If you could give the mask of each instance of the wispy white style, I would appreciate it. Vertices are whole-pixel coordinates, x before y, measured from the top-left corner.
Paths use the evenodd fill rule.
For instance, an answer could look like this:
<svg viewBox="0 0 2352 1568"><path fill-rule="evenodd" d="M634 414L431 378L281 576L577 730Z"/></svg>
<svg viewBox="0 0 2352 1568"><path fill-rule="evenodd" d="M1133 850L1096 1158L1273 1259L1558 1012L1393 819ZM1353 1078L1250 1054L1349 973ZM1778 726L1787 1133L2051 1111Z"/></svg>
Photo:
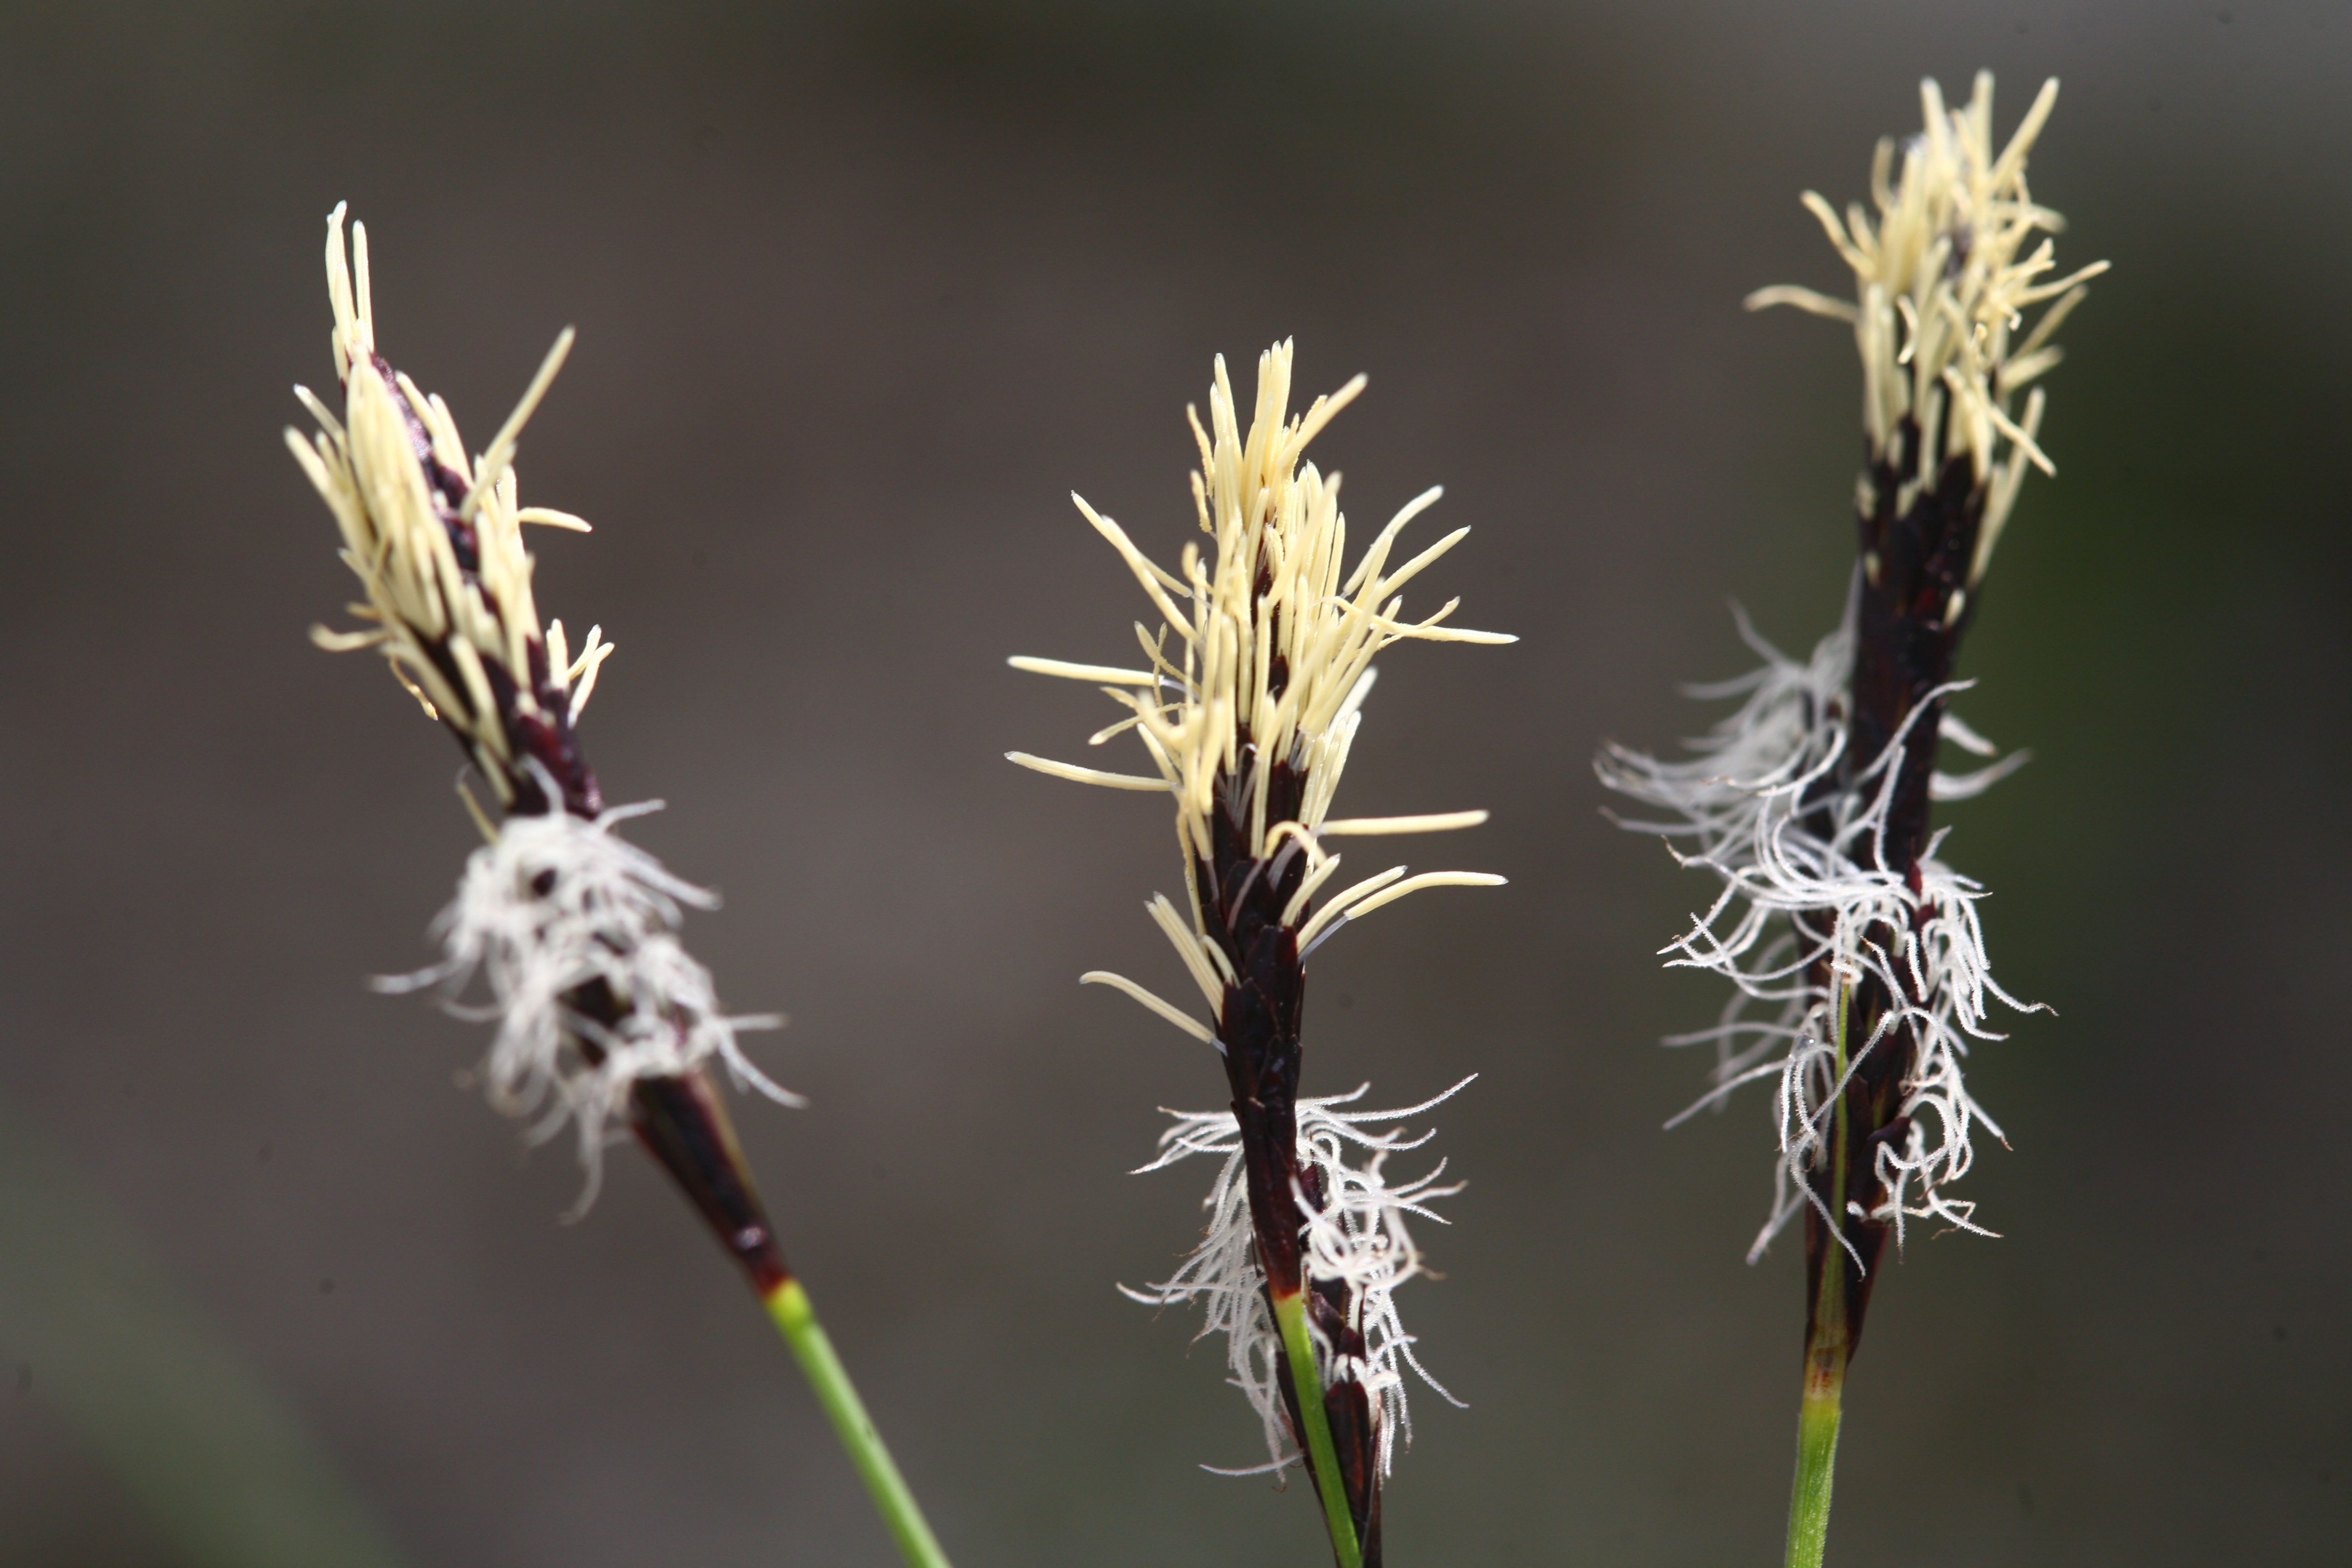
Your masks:
<svg viewBox="0 0 2352 1568"><path fill-rule="evenodd" d="M609 810L593 822L562 812L509 817L493 841L471 853L454 900L434 924L446 957L415 974L379 979L378 988L398 992L441 986L454 1013L497 1022L497 1034L480 1069L491 1104L508 1115L536 1119L530 1136L539 1142L572 1122L590 1184L581 1207L593 1199L604 1149L625 1110L631 1086L642 1079L684 1077L715 1059L740 1088L752 1088L788 1106L803 1102L762 1075L740 1051L738 1031L780 1026L779 1016L728 1016L719 1006L709 972L688 953L677 934L686 907L716 909L717 894L684 881L613 831L619 821L661 808L649 803ZM625 1010L617 1026L583 1016L569 999L601 980ZM488 1006L469 1007L455 1000L478 973L490 994Z"/></svg>
<svg viewBox="0 0 2352 1568"><path fill-rule="evenodd" d="M1341 1096L1301 1099L1297 1104L1300 1165L1321 1173L1327 1202L1318 1209L1301 1198L1307 1270L1314 1280L1343 1280L1367 1351L1360 1359L1342 1356L1318 1339L1317 1350L1327 1390L1352 1378L1363 1385L1380 1411L1380 1468L1388 1476L1398 1439L1412 1441L1405 1366L1450 1402L1460 1404L1421 1366L1397 1313L1392 1292L1424 1268L1404 1223L1407 1215L1445 1224L1427 1205L1461 1190L1460 1184L1440 1185L1444 1162L1417 1179L1391 1184L1382 1171L1389 1155L1423 1147L1435 1132L1407 1139L1400 1129L1374 1133L1366 1128L1418 1115L1451 1098L1472 1080L1468 1079L1428 1101L1392 1110L1347 1110L1370 1086ZM1223 1163L1203 1206L1210 1217L1202 1240L1171 1279L1141 1290L1120 1287L1131 1299L1151 1305L1202 1302L1206 1317L1200 1335L1224 1334L1232 1379L1260 1417L1270 1462L1230 1474L1284 1468L1299 1457L1291 1440L1278 1360L1282 1339L1267 1306L1265 1279L1255 1258L1238 1124L1232 1111L1170 1112L1176 1123L1160 1136L1159 1156L1137 1173L1159 1170L1196 1155L1222 1156Z"/></svg>
<svg viewBox="0 0 2352 1568"><path fill-rule="evenodd" d="M1748 1255L1755 1259L1811 1195L1803 1177L1826 1145L1837 1093L1832 1001L1806 977L1815 960L1829 959L1841 997L1869 973L1902 1003L1870 1040L1847 1042L1849 1076L1897 1026L1915 1030L1919 1054L1901 1110L1911 1121L1903 1144L1880 1143L1877 1172L1890 1196L1871 1219L1894 1223L1899 1238L1906 1218L1933 1217L1983 1235L1970 1203L1943 1192L1970 1167L1972 1125L2000 1131L1965 1089L1961 1072L1969 1040L2002 1038L1986 1026L1988 998L2025 1008L1993 981L1975 907L1983 889L1937 858L1940 831L1919 860L1919 888L1879 866L1878 846L1902 754L1901 736L1845 790L1810 808L1807 793L1834 773L1843 754L1845 690L1853 658L1851 625L1822 641L1804 664L1787 658L1742 621L1741 632L1767 662L1758 671L1693 693L1748 700L1693 746L1690 760L1666 762L1612 743L1598 763L1609 787L1673 814L1622 826L1665 836L1682 865L1710 870L1722 880L1720 895L1664 952L1671 966L1704 968L1729 979L1737 990L1717 1026L1668 1041L1715 1046L1714 1088L1670 1126L1753 1080L1773 1079L1780 1152L1772 1208ZM1975 793L2025 759L2021 752L1973 774L1935 780L1938 798ZM1944 734L1977 750L1982 740L1948 716ZM1874 929L1898 933L1892 951L1869 937ZM1809 821L1816 808L1829 814L1826 834Z"/></svg>

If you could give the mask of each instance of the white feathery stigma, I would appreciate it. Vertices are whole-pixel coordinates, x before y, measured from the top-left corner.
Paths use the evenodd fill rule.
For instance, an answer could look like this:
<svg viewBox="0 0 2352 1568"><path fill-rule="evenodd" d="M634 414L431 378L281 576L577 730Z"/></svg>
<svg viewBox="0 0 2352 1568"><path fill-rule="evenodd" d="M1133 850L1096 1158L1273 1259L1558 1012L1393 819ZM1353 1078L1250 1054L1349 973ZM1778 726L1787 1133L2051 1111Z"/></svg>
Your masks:
<svg viewBox="0 0 2352 1568"><path fill-rule="evenodd" d="M1940 831L1919 859L1916 889L1877 852L1902 756L1901 736L1847 788L1818 800L1809 793L1834 773L1843 754L1845 689L1852 663L1852 623L1822 640L1804 664L1789 658L1757 636L1742 616L1741 633L1767 662L1745 677L1694 690L1697 697L1747 696L1741 707L1694 742L1692 759L1669 762L1611 743L1597 763L1608 786L1671 815L1622 826L1664 836L1679 862L1719 878L1718 898L1665 950L1669 965L1719 973L1737 988L1715 1027L1669 1039L1669 1044L1714 1046L1713 1088L1669 1127L1753 1080L1773 1080L1780 1153L1772 1208L1749 1253L1753 1261L1808 1199L1804 1177L1828 1140L1837 1094L1832 1000L1807 977L1810 966L1826 958L1841 995L1870 973L1900 1003L1870 1040L1849 1042L1848 1075L1898 1026L1914 1032L1918 1059L1904 1085L1905 1139L1878 1143L1876 1173L1889 1195L1866 1219L1894 1224L1899 1239L1906 1218L1934 1218L1982 1235L1971 1205L1943 1191L1969 1169L1973 1124L2001 1133L1965 1089L1962 1069L1969 1040L2003 1038L1986 1026L1989 998L2031 1011L1993 981L1975 906L1984 889L1936 858ZM2021 752L1969 775L1935 775L1930 788L1940 800L1974 795L2026 759ZM1990 751L1956 719L1945 719L1944 735ZM1894 933L1892 949L1871 933Z"/></svg>
<svg viewBox="0 0 2352 1568"><path fill-rule="evenodd" d="M1367 1348L1361 1358L1340 1355L1318 1336L1317 1353L1326 1389L1350 1379L1362 1384L1379 1413L1381 1474L1389 1475L1398 1438L1410 1445L1411 1424L1403 1370L1407 1367L1450 1402L1460 1404L1421 1366L1392 1299L1398 1286L1425 1270L1406 1226L1406 1216L1446 1223L1427 1205L1461 1190L1459 1184L1439 1185L1444 1162L1418 1178L1391 1184L1382 1169L1390 1154L1421 1148L1434 1133L1408 1139L1401 1130L1367 1131L1420 1114L1448 1100L1473 1080L1466 1079L1431 1100L1393 1110L1348 1110L1367 1090L1297 1101L1300 1167L1319 1173L1327 1197L1319 1209L1300 1196L1306 1270L1311 1280L1345 1282L1353 1321ZM1281 1469L1295 1461L1277 1356L1282 1341L1268 1307L1265 1276L1256 1259L1238 1124L1232 1111L1169 1112L1175 1123L1160 1135L1159 1155L1138 1173L1156 1171L1199 1154L1223 1161L1203 1207L1210 1217L1202 1241L1170 1279L1140 1290L1120 1287L1129 1298L1152 1306L1201 1302L1206 1317L1200 1335L1224 1334L1231 1376L1261 1420L1270 1460L1264 1465L1219 1473L1252 1474Z"/></svg>
<svg viewBox="0 0 2352 1568"><path fill-rule="evenodd" d="M572 1122L590 1184L579 1207L592 1201L613 1121L625 1116L631 1086L641 1079L683 1077L716 1059L740 1088L756 1089L786 1106L803 1102L768 1079L740 1053L738 1032L781 1026L779 1016L729 1016L719 1009L709 972L688 954L677 934L684 908L714 909L719 897L673 876L655 857L617 837L619 821L661 808L656 802L609 809L593 822L564 812L512 816L469 858L454 900L434 923L445 954L441 963L414 974L378 979L378 988L397 993L438 986L452 1013L497 1023L497 1034L479 1070L492 1105L510 1117L532 1118L531 1141L543 1141ZM572 1001L583 986L602 981L624 1008L617 1025L583 1016ZM467 1006L457 999L478 973L488 986L488 1005Z"/></svg>

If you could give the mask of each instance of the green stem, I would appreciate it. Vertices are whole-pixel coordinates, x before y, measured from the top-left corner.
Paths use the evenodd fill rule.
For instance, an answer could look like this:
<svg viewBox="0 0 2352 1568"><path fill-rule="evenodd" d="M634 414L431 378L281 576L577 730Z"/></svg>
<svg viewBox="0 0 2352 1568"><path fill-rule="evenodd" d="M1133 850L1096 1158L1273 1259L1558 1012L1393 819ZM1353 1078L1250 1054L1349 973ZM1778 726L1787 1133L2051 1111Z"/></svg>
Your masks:
<svg viewBox="0 0 2352 1568"><path fill-rule="evenodd" d="M1819 1568L1823 1561L1832 1488L1834 1455L1841 1419L1840 1388L1833 1384L1823 1396L1815 1394L1811 1376L1801 1406L1798 1459L1787 1541L1786 1568Z"/></svg>
<svg viewBox="0 0 2352 1568"><path fill-rule="evenodd" d="M1291 1373L1312 1471L1339 1568L1360 1568L1361 1555L1324 1402L1319 1369L1307 1320L1304 1292L1272 1299Z"/></svg>
<svg viewBox="0 0 2352 1568"><path fill-rule="evenodd" d="M763 1298L772 1318L796 1357L909 1568L950 1568L949 1563L887 1450L816 1317L806 1292L795 1279L787 1278Z"/></svg>
<svg viewBox="0 0 2352 1568"><path fill-rule="evenodd" d="M1843 1232L1846 1197L1848 1112L1846 1093L1848 993L1841 986L1836 994L1833 1030L1836 1096L1832 1117L1831 1202L1835 1215L1820 1262L1818 1293L1811 1314L1800 1416L1799 1448L1787 1537L1786 1568L1821 1568L1824 1555L1832 1488L1835 1448L1842 1415L1842 1393L1850 1346L1846 1321L1846 1265Z"/></svg>

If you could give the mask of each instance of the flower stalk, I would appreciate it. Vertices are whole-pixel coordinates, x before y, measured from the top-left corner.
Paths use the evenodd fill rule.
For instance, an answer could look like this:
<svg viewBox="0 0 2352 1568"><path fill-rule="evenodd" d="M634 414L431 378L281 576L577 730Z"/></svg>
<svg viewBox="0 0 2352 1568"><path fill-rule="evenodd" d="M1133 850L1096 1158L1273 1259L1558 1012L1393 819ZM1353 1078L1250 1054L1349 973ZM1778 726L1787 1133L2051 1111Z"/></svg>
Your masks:
<svg viewBox="0 0 2352 1568"><path fill-rule="evenodd" d="M877 1429L816 1316L806 1291L798 1280L787 1275L762 1296L770 1316L798 1362L909 1568L949 1568L949 1562Z"/></svg>
<svg viewBox="0 0 2352 1568"><path fill-rule="evenodd" d="M1362 1543L1368 1537L1377 1544L1377 1492L1361 1476L1349 1477L1342 1464L1329 1399L1359 1392L1352 1384L1325 1394L1304 1291L1276 1293L1269 1285L1269 1299L1282 1341L1282 1368L1289 1374L1285 1387L1294 1427L1304 1433L1306 1458L1324 1510L1326 1526L1339 1568L1360 1568L1364 1560ZM1351 1408L1346 1412L1361 1426L1365 1418ZM1360 1454L1360 1442L1349 1447Z"/></svg>
<svg viewBox="0 0 2352 1568"><path fill-rule="evenodd" d="M1842 1345L1833 1353L1809 1345L1807 1383L1801 1403L1797 1464L1785 1557L1786 1568L1821 1568L1825 1550L1832 1488L1834 1458L1840 1425L1844 1358Z"/></svg>
<svg viewBox="0 0 2352 1568"><path fill-rule="evenodd" d="M1913 955L1936 943L1936 903L1925 894L1937 763L1958 646L1979 606L1984 574L2029 465L2055 472L2037 441L2046 400L2032 385L2021 421L2011 417L2011 398L2059 362L2050 339L2105 262L2053 280L2058 215L2032 203L2025 184L2026 158L2056 101L2057 81L2047 81L2005 149L1993 153L1990 73L1979 73L1969 103L1948 110L1934 81L1922 83L1923 132L1906 148L1900 179L1890 181L1895 148L1882 141L1873 170L1877 225L1854 207L1843 226L1810 192L1806 200L1855 273L1858 300L1840 315L1854 323L1864 368L1867 462L1855 493L1858 546L1841 756L1800 797L1813 837L1834 841L1843 812L1871 793L1864 864L1912 895L1907 909L1874 910L1851 935L1811 910L1795 920L1816 942L1808 972L1813 995L1834 999L1824 1023L1835 1042L1828 1157L1808 1161L1807 1249L1811 1297L1807 1400L1822 1382L1818 1360L1856 1348L1886 1240L1901 1227L1905 1179L1922 1169L1914 1116L1941 1109L1920 1092L1933 1058L1934 985ZM1748 306L1821 304L1784 289L1759 290ZM2027 335L2011 342L2026 308L2052 301ZM1860 963L1840 963L1845 942L1859 949Z"/></svg>
<svg viewBox="0 0 2352 1568"><path fill-rule="evenodd" d="M1803 1383L1801 1397L1798 1455L1787 1540L1786 1568L1821 1568L1826 1542L1843 1384L1852 1345L1847 1326L1849 1284L1842 1268L1822 1267L1832 1251L1808 1237L1809 1308ZM1848 1161L1846 1135L1849 1114L1843 1096L1838 1097L1830 1156L1833 1190L1843 1189ZM1835 1044L1837 1071L1842 1078L1847 1067L1844 998L1841 997ZM1819 1213L1808 1210L1809 1230L1824 1226ZM1842 1262L1847 1240L1840 1235L1834 1254Z"/></svg>
<svg viewBox="0 0 2352 1568"><path fill-rule="evenodd" d="M1404 1218L1430 1217L1438 1172L1399 1184L1381 1174L1387 1154L1420 1142L1363 1129L1429 1108L1377 1113L1337 1110L1357 1097L1301 1098L1302 1023L1308 958L1340 927L1425 887L1498 885L1500 877L1456 870L1408 876L1402 865L1331 891L1341 859L1326 840L1474 827L1485 812L1344 820L1328 814L1381 649L1403 639L1503 643L1514 638L1447 626L1458 600L1415 622L1403 619L1402 589L1467 534L1459 529L1401 564L1392 564L1398 535L1439 493L1432 489L1402 510L1349 569L1337 474L1327 479L1302 453L1363 382L1290 415L1291 346L1284 342L1259 359L1256 410L1244 434L1223 359L1217 362L1207 429L1192 417L1202 465L1192 482L1199 525L1214 552L1188 544L1174 574L1145 558L1116 522L1074 497L1082 514L1123 558L1160 619L1156 633L1136 625L1140 668L1016 657L1016 668L1098 684L1129 716L1094 736L1095 745L1132 730L1154 771L1126 774L1010 752L1010 761L1075 782L1171 795L1186 878L1185 907L1159 895L1147 907L1208 1005L1209 1023L1122 975L1093 971L1081 981L1111 985L1218 1052L1231 1100L1225 1112L1179 1113L1150 1170L1197 1153L1223 1156L1203 1241L1172 1279L1130 1295L1151 1302L1202 1301L1210 1331L1226 1334L1232 1374L1261 1418L1274 1471L1305 1459L1341 1568L1378 1568L1381 1485L1409 1425L1401 1369L1421 1370L1394 1311L1393 1289L1421 1270Z"/></svg>
<svg viewBox="0 0 2352 1568"><path fill-rule="evenodd" d="M571 513L519 505L513 458L520 433L566 358L574 336L567 327L498 437L470 460L449 410L376 352L365 228L353 225L347 256L341 205L329 218L327 265L342 413L297 386L320 429L310 440L288 429L288 445L335 516L367 602L351 607L362 630L312 629L313 641L333 652L374 648L425 712L452 734L502 813L498 823L459 786L487 844L470 858L456 900L437 921L446 958L420 973L378 981L388 991L439 986L452 1010L499 1025L482 1072L495 1107L532 1120L535 1142L574 1123L592 1202L611 1122L617 1119L663 1169L743 1273L802 1365L911 1568L946 1568L943 1557L787 1264L709 1068L791 1106L801 1101L763 1077L738 1049L738 1031L779 1026L781 1018L729 1016L719 1008L709 975L677 938L684 906L715 907L716 896L678 879L614 830L659 804L608 809L575 730L611 647L594 626L574 659L561 621L538 622L523 524L589 531ZM478 973L487 978L491 1005L462 1008L456 998Z"/></svg>

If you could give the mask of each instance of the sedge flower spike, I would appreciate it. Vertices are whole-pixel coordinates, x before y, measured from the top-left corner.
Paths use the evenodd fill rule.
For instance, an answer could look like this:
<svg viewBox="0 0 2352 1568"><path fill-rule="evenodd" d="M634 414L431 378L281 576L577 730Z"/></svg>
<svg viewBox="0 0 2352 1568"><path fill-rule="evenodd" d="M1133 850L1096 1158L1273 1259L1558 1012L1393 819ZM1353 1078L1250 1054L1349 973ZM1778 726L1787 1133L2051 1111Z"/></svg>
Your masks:
<svg viewBox="0 0 2352 1568"><path fill-rule="evenodd" d="M442 987L453 1010L498 1024L480 1074L495 1108L531 1121L534 1140L573 1123L593 1197L610 1125L623 1118L675 1175L756 1279L784 1269L705 1072L715 1061L738 1083L794 1104L740 1054L736 1032L780 1021L725 1015L707 973L677 938L683 907L713 908L717 900L618 837L617 825L658 805L607 809L574 729L612 647L593 626L574 657L561 621L538 622L525 524L589 530L570 513L519 505L513 460L519 437L566 357L574 335L567 328L488 449L469 458L448 406L396 369L377 351L366 233L338 206L329 219L326 259L335 362L344 397L340 414L305 387L295 391L320 427L308 440L289 428L286 442L333 514L365 600L350 607L362 630L312 629L312 640L331 650L376 649L424 710L454 736L504 813L499 824L466 795L487 843L470 858L457 897L436 923L445 960L415 974L378 982L386 990ZM489 1005L465 1008L456 997L477 974L488 985Z"/></svg>
<svg viewBox="0 0 2352 1568"><path fill-rule="evenodd" d="M1665 951L1670 963L1718 973L1735 990L1716 1026L1670 1041L1715 1047L1712 1089L1691 1110L1720 1106L1743 1083L1770 1081L1780 1148L1774 1197L1750 1260L1799 1213L1805 1214L1809 1270L1807 1412L1790 1561L1817 1561L1843 1371L1857 1343L1884 1246L1916 1218L1990 1235L1950 1189L1971 1167L1973 1129L1999 1130L1969 1093L1961 1070L1971 1041L2000 1038L1987 1024L1991 1003L2029 1011L1992 979L1977 907L1984 889L1943 861L1930 805L1976 795L2026 760L2022 752L1957 776L1937 771L1942 741L1986 759L1996 750L1948 710L1956 654L2028 468L2056 471L2039 441L2046 402L2039 381L2062 357L2053 337L2105 262L2057 277L2053 238L2063 220L2028 194L2026 162L2057 98L2050 80L2004 146L1992 141L1992 79L1981 73L1965 107L1948 108L1932 79L1921 85L1924 129L1901 145L1880 142L1870 177L1876 216L1853 205L1843 218L1816 193L1802 197L1854 276L1853 300L1786 285L1756 291L1748 307L1791 305L1851 324L1862 363L1866 465L1855 489L1858 554L1843 625L1801 661L1780 654L1740 622L1764 667L1696 695L1745 700L1678 762L1610 744L1596 763L1603 783L1663 814L1625 826L1664 834L1681 862L1717 878L1719 895Z"/></svg>
<svg viewBox="0 0 2352 1568"><path fill-rule="evenodd" d="M1447 1192L1430 1176L1393 1185L1381 1172L1388 1153L1418 1144L1359 1131L1364 1123L1417 1113L1339 1112L1342 1100L1299 1099L1306 961L1341 927L1427 887L1500 885L1490 873L1390 869L1344 884L1329 841L1475 826L1485 811L1349 819L1330 813L1381 649L1405 639L1502 644L1514 637L1452 626L1457 599L1416 620L1405 617L1402 590L1457 544L1465 528L1400 561L1402 531L1439 498L1434 489L1406 505L1349 566L1339 481L1303 459L1307 446L1363 386L1362 378L1291 415L1292 348L1286 342L1260 356L1255 407L1245 434L1223 358L1216 362L1207 428L1188 410L1202 464L1192 483L1201 542L1186 545L1172 573L1146 557L1117 522L1074 496L1078 510L1123 559L1156 614L1158 627L1134 626L1142 662L1130 668L1015 657L1016 668L1097 684L1128 715L1092 738L1097 746L1131 731L1152 771L1126 773L1009 752L1022 765L1072 781L1171 795L1186 880L1182 905L1160 894L1147 907L1206 1004L1206 1018L1118 973L1089 973L1219 1053L1233 1099L1229 1112L1181 1113L1151 1170L1192 1153L1224 1155L1203 1244L1150 1301L1200 1300L1265 1430L1273 1468L1303 1457L1313 1475L1340 1562L1378 1563L1380 1487L1406 1420L1400 1363L1417 1371L1391 1293L1420 1267L1402 1221Z"/></svg>
<svg viewBox="0 0 2352 1568"><path fill-rule="evenodd" d="M353 224L346 254L341 205L329 218L327 268L342 412L296 388L320 428L309 440L289 428L286 441L334 515L366 601L350 607L365 628L342 634L314 627L312 639L331 650L377 649L423 710L452 733L504 811L499 825L460 787L487 843L470 856L456 899L436 923L444 960L415 974L377 982L386 991L439 986L449 1010L498 1025L480 1074L495 1108L530 1121L535 1142L574 1124L588 1182L579 1209L594 1197L609 1128L622 1118L739 1265L803 1370L909 1568L948 1568L948 1561L783 1255L709 1069L720 1064L737 1086L799 1105L742 1056L738 1031L781 1025L781 1018L729 1016L719 1007L709 974L677 936L684 908L715 908L717 896L675 876L614 830L660 802L607 809L574 731L610 646L593 627L575 659L559 621L539 626L524 523L588 530L571 514L517 504L516 442L568 353L573 334L565 329L515 410L484 452L468 458L450 412L377 353L365 229ZM488 1006L461 1006L457 997L478 975L490 992Z"/></svg>

